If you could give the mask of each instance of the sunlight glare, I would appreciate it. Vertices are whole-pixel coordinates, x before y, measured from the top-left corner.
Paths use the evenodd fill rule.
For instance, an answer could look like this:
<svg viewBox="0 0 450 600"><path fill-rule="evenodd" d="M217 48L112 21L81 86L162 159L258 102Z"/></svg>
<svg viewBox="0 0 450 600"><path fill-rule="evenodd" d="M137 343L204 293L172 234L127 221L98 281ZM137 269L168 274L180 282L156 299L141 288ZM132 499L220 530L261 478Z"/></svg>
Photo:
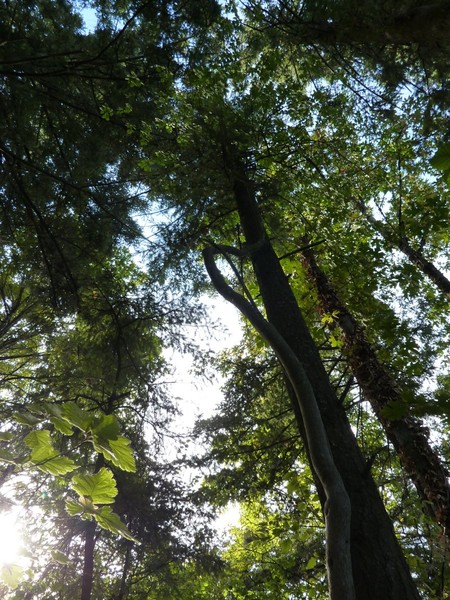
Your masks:
<svg viewBox="0 0 450 600"><path fill-rule="evenodd" d="M230 529L239 525L241 514L239 503L235 502L230 502L222 511L215 523L216 528L221 534L229 533Z"/></svg>
<svg viewBox="0 0 450 600"><path fill-rule="evenodd" d="M17 511L11 510L11 511L0 513L0 564L11 563L15 562L19 554L23 544L18 518Z"/></svg>

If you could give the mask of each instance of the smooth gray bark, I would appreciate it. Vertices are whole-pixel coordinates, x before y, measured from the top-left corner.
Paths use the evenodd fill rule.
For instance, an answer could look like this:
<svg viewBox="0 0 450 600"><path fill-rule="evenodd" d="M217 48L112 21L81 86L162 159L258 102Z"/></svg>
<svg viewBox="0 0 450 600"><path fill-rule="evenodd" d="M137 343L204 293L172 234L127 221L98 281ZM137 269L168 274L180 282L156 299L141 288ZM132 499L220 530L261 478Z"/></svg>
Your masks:
<svg viewBox="0 0 450 600"><path fill-rule="evenodd" d="M351 517L351 504L343 482L335 463L314 393L303 367L292 350L274 326L264 319L260 312L242 296L233 290L226 282L215 263L214 258L215 249L210 247L203 251L205 265L212 282L219 293L227 300L237 307L272 348L280 361L293 388L302 416L312 464L321 483L326 496L325 507L327 566L330 600L355 600L355 593L353 581L350 545Z"/></svg>

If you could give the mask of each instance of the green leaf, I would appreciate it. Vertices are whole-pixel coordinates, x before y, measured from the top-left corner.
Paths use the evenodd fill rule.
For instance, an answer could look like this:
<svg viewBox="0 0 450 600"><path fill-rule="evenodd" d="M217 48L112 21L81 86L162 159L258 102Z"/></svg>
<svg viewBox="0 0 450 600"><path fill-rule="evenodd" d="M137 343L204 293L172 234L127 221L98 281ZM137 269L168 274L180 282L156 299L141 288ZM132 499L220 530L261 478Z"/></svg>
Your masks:
<svg viewBox="0 0 450 600"><path fill-rule="evenodd" d="M85 512L85 508L79 502L69 499L70 500L66 500L66 509L69 515L74 516L80 515L84 513Z"/></svg>
<svg viewBox="0 0 450 600"><path fill-rule="evenodd" d="M333 324L334 322L332 315L328 314L324 314L322 318L321 319L321 323L326 324Z"/></svg>
<svg viewBox="0 0 450 600"><path fill-rule="evenodd" d="M28 426L34 426L42 421L42 419L37 417L36 417L28 412L24 412L20 413L15 413L12 417L17 423L22 424Z"/></svg>
<svg viewBox="0 0 450 600"><path fill-rule="evenodd" d="M38 461L44 460L54 456L55 452L52 444L49 430L34 430L25 437L25 443L32 451L32 461Z"/></svg>
<svg viewBox="0 0 450 600"><path fill-rule="evenodd" d="M18 585L20 580L23 573L23 568L17 565L11 564L1 565L0 572L0 579L5 585L11 589L15 589Z"/></svg>
<svg viewBox="0 0 450 600"><path fill-rule="evenodd" d="M127 438L120 436L115 440L110 440L110 446L112 450L112 455L111 460L116 466L125 471L134 472L136 471L136 465L132 450L130 447L130 442Z"/></svg>
<svg viewBox="0 0 450 600"><path fill-rule="evenodd" d="M340 337L336 337L332 332L329 336L329 338L330 344L332 348L339 348L343 347L344 343L343 341Z"/></svg>
<svg viewBox="0 0 450 600"><path fill-rule="evenodd" d="M292 549L292 545L293 545L291 540L287 538L288 539L281 540L280 544L280 548L281 552L286 554L287 553Z"/></svg>
<svg viewBox="0 0 450 600"><path fill-rule="evenodd" d="M50 403L42 405L42 409L45 414L49 415L49 420L59 432L69 436L73 434L73 430L72 427L66 418L64 418L62 410L60 406Z"/></svg>
<svg viewBox="0 0 450 600"><path fill-rule="evenodd" d="M398 400L387 403L382 409L381 414L383 417L394 421L404 417L408 410L408 406L407 403L401 400Z"/></svg>
<svg viewBox="0 0 450 600"><path fill-rule="evenodd" d="M45 461L41 464L35 465L42 471L54 475L54 476L63 475L72 471L76 469L77 465L70 458L61 456L55 456L55 457Z"/></svg>
<svg viewBox="0 0 450 600"><path fill-rule="evenodd" d="M299 487L299 483L297 479L290 479L288 482L286 488L289 495L293 494L299 491L300 485Z"/></svg>
<svg viewBox="0 0 450 600"><path fill-rule="evenodd" d="M74 476L71 485L72 489L82 497L85 496L91 498L93 503L98 504L112 504L117 494L116 484L112 472L106 468L102 468L99 472L92 475L78 475Z"/></svg>
<svg viewBox="0 0 450 600"><path fill-rule="evenodd" d="M99 507L94 504L90 498L82 496L77 501L70 499L66 501L66 509L68 513L72 516L80 516L84 520L90 520L95 514Z"/></svg>
<svg viewBox="0 0 450 600"><path fill-rule="evenodd" d="M450 168L450 143L446 143L439 148L435 154L430 160L430 164L436 169L441 171L445 171Z"/></svg>
<svg viewBox="0 0 450 600"><path fill-rule="evenodd" d="M0 442L4 441L8 441L14 438L15 436L13 433L9 432L0 432Z"/></svg>
<svg viewBox="0 0 450 600"><path fill-rule="evenodd" d="M115 440L111 440L109 444L111 448L110 459L113 464L122 470L132 472L136 472L136 466L134 457L130 446L130 442L127 438L120 436Z"/></svg>
<svg viewBox="0 0 450 600"><path fill-rule="evenodd" d="M115 439L119 436L120 430L118 422L115 416L111 414L103 415L99 418L97 423L95 425L91 430L94 435L99 438L107 441Z"/></svg>
<svg viewBox="0 0 450 600"><path fill-rule="evenodd" d="M72 563L71 562L71 560L67 555L60 551L56 550L52 550L51 553L52 559L56 562L63 565Z"/></svg>
<svg viewBox="0 0 450 600"><path fill-rule="evenodd" d="M63 419L65 419L71 425L76 427L82 431L86 432L90 427L92 423L92 415L81 409L76 403L72 402L68 402L63 405L61 413Z"/></svg>
<svg viewBox="0 0 450 600"><path fill-rule="evenodd" d="M107 506L97 507L85 497L81 497L80 501L68 500L66 502L66 509L70 516L81 516L82 519L91 519L93 516L101 527L112 532L120 535L132 541L139 543L139 541L135 539L117 514L112 511L111 507Z"/></svg>
<svg viewBox="0 0 450 600"><path fill-rule="evenodd" d="M78 501L79 503L83 508L84 512L94 513L97 508L93 501L91 497L85 496L80 496Z"/></svg>
<svg viewBox="0 0 450 600"><path fill-rule="evenodd" d="M52 444L49 430L36 430L27 435L24 441L27 446L32 450L30 460L42 471L55 475L62 475L72 471L77 467L73 460L67 457L63 457L55 449Z"/></svg>
<svg viewBox="0 0 450 600"><path fill-rule="evenodd" d="M96 512L94 516L98 523L101 527L112 532L120 535L125 538L135 542L139 543L139 541L133 537L128 529L117 514L112 511L111 507L107 506L104 506Z"/></svg>
<svg viewBox="0 0 450 600"><path fill-rule="evenodd" d="M73 430L71 426L63 419L61 419L55 416L51 416L49 419L52 424L54 425L55 429L61 433L69 436L73 434Z"/></svg>
<svg viewBox="0 0 450 600"><path fill-rule="evenodd" d="M313 556L314 557L311 557L305 567L305 570L310 570L316 567L317 563L317 559Z"/></svg>

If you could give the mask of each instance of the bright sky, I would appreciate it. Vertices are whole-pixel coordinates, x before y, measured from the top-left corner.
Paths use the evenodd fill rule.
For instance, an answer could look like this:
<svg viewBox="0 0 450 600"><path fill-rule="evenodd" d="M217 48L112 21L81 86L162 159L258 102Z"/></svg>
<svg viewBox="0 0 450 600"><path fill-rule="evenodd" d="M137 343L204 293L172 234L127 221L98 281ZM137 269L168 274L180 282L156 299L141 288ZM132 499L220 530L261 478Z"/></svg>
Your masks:
<svg viewBox="0 0 450 600"><path fill-rule="evenodd" d="M196 415L201 414L204 418L212 415L218 403L223 398L220 389L222 382L218 374L213 383L197 377L192 372L193 362L190 356L174 353L169 351L166 356L170 358L176 370L174 374L173 381L169 386L172 396L182 398L183 424L184 428L190 427L194 424ZM212 332L206 328L192 327L192 333L195 337L195 342L199 344L201 348L219 353L237 344L241 338L241 327L238 310L219 296L211 301L208 297L205 301L209 309L211 320L219 323L218 331Z"/></svg>
<svg viewBox="0 0 450 600"><path fill-rule="evenodd" d="M167 356L175 367L173 375L173 382L168 386L172 397L179 398L178 405L182 412L174 425L174 430L187 433L191 431L196 419L201 416L205 418L212 416L217 406L223 398L221 388L223 381L219 375L211 382L198 378L192 372L192 357L173 353ZM210 349L216 352L221 352L237 344L242 336L242 326L237 309L218 295L213 299L204 299L209 308L212 320L221 323L220 335L213 336L209 335L207 330L195 329L196 342L206 349ZM230 503L222 512L215 523L218 533L222 538L228 532L229 528L236 525L239 519L240 513L238 504ZM177 451L177 443L176 440L171 448L167 448L169 456L175 458ZM187 478L191 476L186 473Z"/></svg>
<svg viewBox="0 0 450 600"><path fill-rule="evenodd" d="M15 563L19 556L23 544L21 536L20 527L18 524L19 520L19 515L20 509L17 507L9 511L0 513L0 565L7 563Z"/></svg>

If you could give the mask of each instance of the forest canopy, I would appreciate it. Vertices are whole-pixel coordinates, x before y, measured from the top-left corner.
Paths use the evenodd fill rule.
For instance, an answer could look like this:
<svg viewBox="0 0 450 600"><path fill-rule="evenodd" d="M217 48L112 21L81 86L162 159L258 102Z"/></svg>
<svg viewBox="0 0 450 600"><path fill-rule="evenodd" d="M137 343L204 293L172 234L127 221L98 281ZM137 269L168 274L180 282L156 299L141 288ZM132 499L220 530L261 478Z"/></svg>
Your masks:
<svg viewBox="0 0 450 600"><path fill-rule="evenodd" d="M177 0L7 1L0 6L0 247L2 255L0 270L0 510L7 516L19 511L24 523L23 554L0 566L0 594L7 599L109 600L167 598L229 599L434 600L450 596L450 487L449 478L450 374L448 366L450 282L449 216L450 198L450 3L296 0ZM190 399L174 397L168 382L178 373L169 356L188 356L197 372L222 387L223 398L212 416L198 419L188 435L176 427ZM229 303L241 318L242 338L236 346L215 353L200 343L201 331L214 332L218 326L208 307L211 296ZM214 518L230 505L239 507L240 518L225 535L218 534Z"/></svg>

